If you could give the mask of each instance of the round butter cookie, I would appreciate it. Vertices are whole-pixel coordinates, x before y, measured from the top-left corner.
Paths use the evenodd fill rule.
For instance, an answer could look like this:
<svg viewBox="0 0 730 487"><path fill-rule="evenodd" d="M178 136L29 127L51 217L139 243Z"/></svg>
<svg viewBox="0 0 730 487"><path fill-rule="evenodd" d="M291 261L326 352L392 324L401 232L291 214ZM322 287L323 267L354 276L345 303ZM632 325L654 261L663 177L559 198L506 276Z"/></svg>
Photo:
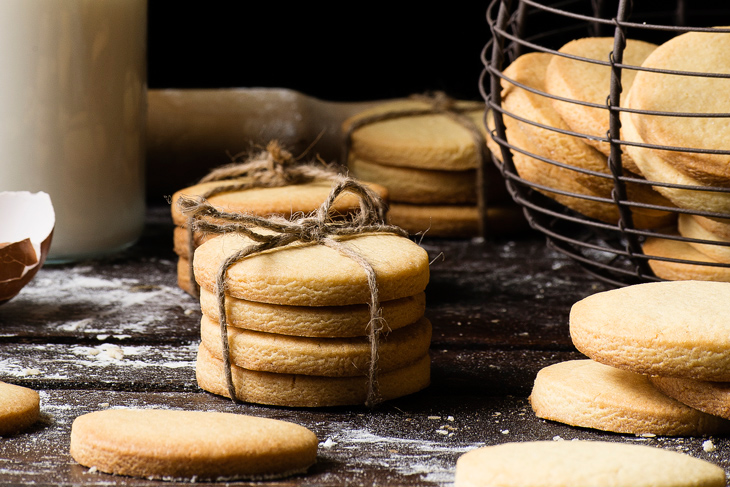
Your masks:
<svg viewBox="0 0 730 487"><path fill-rule="evenodd" d="M573 57L553 56L548 64L545 79L547 93L569 99L604 106L601 108L553 100L554 108L573 131L602 139L608 136L610 119L607 104L607 98L610 93L611 67L606 65L592 62L590 60L609 62L610 55L614 49L614 37L588 37L571 41L561 47L558 52ZM657 46L651 43L627 38L621 65L640 66L646 58ZM624 94L628 92L637 73L636 69L622 68L621 75L622 98L621 105L623 105ZM610 155L610 143L586 137L585 142L594 147L607 156ZM622 158L623 168L637 174L642 174L625 152Z"/></svg>
<svg viewBox="0 0 730 487"><path fill-rule="evenodd" d="M478 168L480 161L474 137L468 128L446 115L438 114L399 117L365 124L351 132L351 153L365 160L385 165L420 168L424 169L460 171ZM384 103L349 118L343 124L343 132L348 133L353 123L371 117L393 112L431 109L431 104L413 99L402 99ZM456 101L457 108L474 108L464 114L486 138L483 121L484 105L478 102Z"/></svg>
<svg viewBox="0 0 730 487"><path fill-rule="evenodd" d="M280 187L258 187L237 191L221 193L210 197L208 201L214 206L225 211L246 213L261 216L278 215L287 218L297 214L309 214L316 210L328 197L335 183L328 180L316 180L309 183L284 186ZM177 203L181 196L193 197L202 195L217 187L245 183L249 179L243 178L222 181L216 181L201 183L182 189L174 193L172 197L171 211L174 224L180 226L185 225L187 218L180 210ZM345 193L336 200L333 206L334 211L345 212L350 211L359 207L359 199L354 195ZM380 185L368 182L367 186L387 202L388 196L387 189Z"/></svg>
<svg viewBox="0 0 730 487"><path fill-rule="evenodd" d="M723 418L730 419L730 382L713 382L679 378L654 376L649 378L655 388L683 403L698 410Z"/></svg>
<svg viewBox="0 0 730 487"><path fill-rule="evenodd" d="M177 280L178 286L184 291L192 295L196 295L196 290L191 280L190 269L190 263L188 259L183 257L179 257L177 263Z"/></svg>
<svg viewBox="0 0 730 487"><path fill-rule="evenodd" d="M417 204L477 204L476 170L450 171L391 166L376 163L352 156L347 164L351 175L361 181L376 182L388 188L390 201ZM498 179L486 190L488 195L501 190L500 196L504 199L505 193L504 184L498 174Z"/></svg>
<svg viewBox="0 0 730 487"><path fill-rule="evenodd" d="M730 92L730 78L696 76L647 71L640 71L635 77L627 107L640 110L683 113L730 113L730 97L717 95ZM655 69L699 73L730 74L730 33L706 32L687 32L673 38L659 46L645 60L641 67ZM675 147L720 150L727 150L730 137L730 126L723 118L655 116L631 112L630 117L641 139L649 144ZM678 169L705 185L730 187L730 167L727 162L728 155L665 150L660 152L661 156Z"/></svg>
<svg viewBox="0 0 730 487"><path fill-rule="evenodd" d="M540 94L531 92L512 84L511 80L541 92L546 92L545 80L547 68L553 56L545 53L529 53L521 56L511 63L504 71L504 76L509 79L502 79L502 106L507 112L536 123L557 129L551 130L527 123L515 120L515 124L520 127L522 134L533 147L540 148L540 154L566 165L596 173L608 174L609 170L606 157L579 137L566 134L560 131L570 131L570 128L555 109L551 98ZM603 194L610 194L614 180L589 173L553 166L553 171L564 172L566 177L593 191ZM508 141L511 135L507 133ZM551 164L542 163L547 166Z"/></svg>
<svg viewBox="0 0 730 487"><path fill-rule="evenodd" d="M677 165L666 159L661 151L644 147L629 145L625 145L624 150L631 155L632 159L639 168L642 174L648 181L687 186L686 188L682 187L664 186L659 184L653 185L654 189L665 197L678 207L698 211L706 211L722 213L730 213L730 192L704 189L707 185L700 180L680 170ZM646 143L636 129L633 118L629 116L629 112L622 112L620 116L625 140L631 142ZM629 93L628 98L632 98L633 94Z"/></svg>
<svg viewBox="0 0 730 487"><path fill-rule="evenodd" d="M233 327L277 334L307 337L344 337L367 336L370 317L369 306L364 304L344 306L291 306L267 304L226 297L226 310L227 323ZM395 330L415 322L424 315L426 303L425 292L416 295L380 303L385 331ZM200 289L200 303L203 314L217 323L219 316L218 300L215 294L205 289Z"/></svg>
<svg viewBox="0 0 730 487"><path fill-rule="evenodd" d="M173 230L173 250L179 257L187 260L190 258L189 239L188 230L181 226L176 226ZM199 232L194 232L193 239L194 237L194 248L196 248L206 241L216 236L215 234L203 234Z"/></svg>
<svg viewBox="0 0 730 487"><path fill-rule="evenodd" d="M371 346L368 337L334 338L297 337L228 327L229 355L232 363L244 369L277 373L330 377L347 377L367 375L371 358ZM432 331L431 323L424 317L416 322L382 336L378 349L378 370L386 372L404 367L428 353ZM220 325L204 316L201 321L201 342L216 359L223 361Z"/></svg>
<svg viewBox="0 0 730 487"><path fill-rule="evenodd" d="M35 423L40 417L40 400L39 395L35 390L20 386L3 382L0 382L0 436L7 436L20 432Z"/></svg>
<svg viewBox="0 0 730 487"><path fill-rule="evenodd" d="M356 261L343 255L339 251L320 244L294 244L252 255L234 264L227 272L227 294L240 299L273 304L308 306L337 306L370 303L370 293L366 273ZM429 279L429 259L426 251L411 240L397 235L385 234L364 234L337 240L366 260L373 267L376 274L380 300L385 301L416 295L424 291ZM205 242L196 250L194 258L194 270L197 283L203 288L214 292L217 272L227 257L253 244L252 240L237 234L225 234Z"/></svg>
<svg viewBox="0 0 730 487"><path fill-rule="evenodd" d="M300 425L279 420L230 413L150 409L109 409L81 415L72 424L70 454L80 464L106 473L155 479L197 481L195 480L227 481L244 479L251 480L273 479L303 473L316 462L318 439L312 431Z"/></svg>
<svg viewBox="0 0 730 487"><path fill-rule="evenodd" d="M730 315L726 311L730 296L730 283L705 281L667 281L638 284L594 294L575 303L571 308L569 322L571 338L577 349L592 359L605 364L642 374L716 381L730 381Z"/></svg>
<svg viewBox="0 0 730 487"><path fill-rule="evenodd" d="M473 237L479 234L480 211L476 206L452 205L414 205L402 203L391 203L388 218L389 223L403 228L412 234L424 234L430 237ZM491 206L487 208L486 225L485 231L487 235L503 235L517 233L527 229L527 224L521 209L514 204L504 206Z"/></svg>
<svg viewBox="0 0 730 487"><path fill-rule="evenodd" d="M697 240L704 240L717 242L717 244L711 244L689 241L687 243L702 253L714 260L720 262L730 263L730 239L718 236L709 231L692 215L683 213L679 215L678 222L678 231L681 236Z"/></svg>
<svg viewBox="0 0 730 487"><path fill-rule="evenodd" d="M653 387L647 376L620 369L589 360L574 360L555 364L542 369L537 374L529 400L536 417L580 427L633 435L650 434L666 436L698 436L730 432L730 422L692 408L662 393Z"/></svg>
<svg viewBox="0 0 730 487"><path fill-rule="evenodd" d="M662 279L677 281L682 280L717 281L730 282L730 267L708 256L685 241L656 237L649 237L642 245L642 252L649 257L659 257L667 259L677 259L690 262L680 262L669 260L649 259L648 263L655 275Z"/></svg>
<svg viewBox="0 0 730 487"><path fill-rule="evenodd" d="M232 378L238 400L246 402L291 407L326 407L364 404L368 396L368 380L366 376L350 377L324 377L254 371L231 365ZM399 369L379 374L378 379L378 391L382 400L390 400L417 392L428 386L430 381L430 356L424 355L415 362ZM230 397L224 376L223 361L215 358L204 346L200 344L196 364L196 376L198 385L204 390L225 397Z"/></svg>
<svg viewBox="0 0 730 487"><path fill-rule="evenodd" d="M454 487L575 487L579 486L602 487L720 487L725 486L725 472L721 467L683 453L642 445L609 442L577 440L573 441L540 441L507 443L479 448L464 454L457 459Z"/></svg>
<svg viewBox="0 0 730 487"><path fill-rule="evenodd" d="M730 240L730 219L724 218L709 217L698 215L693 215L693 216L697 223L701 225L704 229L722 240Z"/></svg>

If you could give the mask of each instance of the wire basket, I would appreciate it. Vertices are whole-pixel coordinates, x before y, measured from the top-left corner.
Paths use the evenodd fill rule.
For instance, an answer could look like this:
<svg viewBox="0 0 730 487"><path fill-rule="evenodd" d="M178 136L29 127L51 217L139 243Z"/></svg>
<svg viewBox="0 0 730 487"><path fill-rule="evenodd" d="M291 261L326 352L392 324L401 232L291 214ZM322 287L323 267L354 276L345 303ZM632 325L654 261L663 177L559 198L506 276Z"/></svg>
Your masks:
<svg viewBox="0 0 730 487"><path fill-rule="evenodd" d="M697 215L714 219L730 218L729 213L648 204L640 201L632 201L627 195L626 184L639 184L716 193L730 193L730 180L727 187L680 185L633 176L622 168L621 155L626 144L660 150L693 152L695 148L650 145L621 140L620 111L624 110L619 106L622 69L647 70L638 66L622 64L623 52L628 38L660 44L682 33L693 31L730 32L726 28L695 27L713 25L730 14L730 8L712 9L716 2L707 2L707 9L697 0L690 9L681 0L674 4L667 2L587 1L542 2L534 0L493 0L488 7L486 17L492 34L482 53L484 68L480 82L481 91L493 120L488 128L493 142L499 146L499 152L492 151L494 161L502 173L513 199L521 206L530 225L545 235L549 246L569 256L597 278L616 286L672 279L658 276L652 265L660 262L726 269L730 276L730 262L695 260L645 253L643 244L650 238L661 238L692 244L727 247L729 242L682 236L674 228L648 229L635 226L631 211L642 208ZM513 151L520 151L543 162L579 172L591 172L567 166L560 161L527 152L511 143L504 121L505 115L547 130L559 130L521 117L520 113L509 112L502 105L501 89L504 82L515 83L504 75L504 70L523 53L538 52L570 57L557 51L566 43L580 37L614 37L614 50L602 63L609 67L612 74L605 104L594 107L604 109L610 129L601 141L609 144L608 171L594 176L613 179L611 196L603 198L569 192L531 182L521 177L514 165ZM574 211L545 195L545 192L614 205L620 215L616 223L607 223ZM677 117L695 116L716 117L720 123L729 123L728 113L672 113ZM541 96L581 105L592 106L586 102L559 97L516 84ZM568 130L567 135L588 139L596 136ZM727 155L730 166L730 150L702 150L698 151ZM729 78L730 75L682 73L686 75ZM580 62L597 62L593 60L576 58ZM651 114L656 113L633 110L638 113Z"/></svg>

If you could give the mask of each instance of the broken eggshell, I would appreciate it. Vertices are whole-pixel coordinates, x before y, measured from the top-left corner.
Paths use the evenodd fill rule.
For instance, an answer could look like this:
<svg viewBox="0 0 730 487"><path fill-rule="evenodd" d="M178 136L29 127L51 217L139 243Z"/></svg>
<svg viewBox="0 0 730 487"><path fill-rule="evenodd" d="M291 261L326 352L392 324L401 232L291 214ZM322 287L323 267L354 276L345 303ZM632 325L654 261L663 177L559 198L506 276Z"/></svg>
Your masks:
<svg viewBox="0 0 730 487"><path fill-rule="evenodd" d="M18 294L23 287L28 283L42 266L48 254L55 225L55 214L49 194L43 192L33 193L25 191L0 191L0 304L3 304Z"/></svg>

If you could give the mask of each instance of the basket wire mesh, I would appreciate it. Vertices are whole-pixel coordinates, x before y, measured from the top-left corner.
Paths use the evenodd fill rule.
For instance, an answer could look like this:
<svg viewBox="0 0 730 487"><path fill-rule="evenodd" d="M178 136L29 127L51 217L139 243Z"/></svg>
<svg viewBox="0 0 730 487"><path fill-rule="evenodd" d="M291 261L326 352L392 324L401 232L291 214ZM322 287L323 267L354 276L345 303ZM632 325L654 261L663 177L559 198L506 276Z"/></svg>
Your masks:
<svg viewBox="0 0 730 487"><path fill-rule="evenodd" d="M730 187L684 185L638 178L624 172L621 155L625 146L630 145L659 150L712 153L730 156L730 151L656 145L622 140L620 135L621 123L619 117L621 110L645 114L680 117L715 117L722 123L728 123L729 113L672 113L622 108L619 102L622 90L621 71L627 69L664 72L677 75L730 78L726 73L693 73L645 68L622 63L627 38L638 39L659 44L677 35L687 32L730 32L724 28L688 26L711 24L730 13L730 9L703 8L702 1L694 2L691 10L681 0L667 10L669 2L639 2L635 5L628 1L574 0L558 2L541 2L534 0L493 0L487 8L486 19L492 33L482 52L483 71L480 80L480 90L494 121L488 130L492 139L500 148L500 154L493 154L493 159L503 175L512 198L521 206L530 225L545 235L548 245L572 258L597 278L616 286L663 280L655 274L650 265L650 260L705 266L730 268L730 263L699 261L645 254L642 245L649 236L716 246L730 246L729 242L685 237L668 230L636 228L631 209L641 208L691 214L714 218L730 218L729 213L655 205L629 199L626 189L627 184L647 185L687 190L730 193ZM610 89L606 94L606 105L565 98L531 88L505 76L504 69L526 52L540 52L608 66L611 71ZM541 124L502 107L501 88L505 81L530 92L553 99L605 110L609 121L609 131L604 138ZM510 142L504 122L504 116L544 129L563 133L570 136L602 141L611 145L607 160L610 171L602 173L569 165L528 151ZM574 171L612 180L613 189L609 198L573 193L523 179L515 168L513 150L543 162ZM616 224L599 221L572 210L543 195L546 191L550 193L615 205L620 217ZM573 39L598 36L614 37L613 50L605 60L588 59L557 52L560 47Z"/></svg>

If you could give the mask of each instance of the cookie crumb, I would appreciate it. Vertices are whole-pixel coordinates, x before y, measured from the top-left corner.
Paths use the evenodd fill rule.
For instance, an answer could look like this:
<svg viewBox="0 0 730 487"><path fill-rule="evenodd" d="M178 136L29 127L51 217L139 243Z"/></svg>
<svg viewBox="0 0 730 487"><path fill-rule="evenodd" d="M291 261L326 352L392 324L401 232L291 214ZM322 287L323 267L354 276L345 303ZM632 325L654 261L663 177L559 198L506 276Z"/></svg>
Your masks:
<svg viewBox="0 0 730 487"><path fill-rule="evenodd" d="M712 452L716 451L716 448L712 440L707 439L709 440L705 440L702 444L703 450L706 452Z"/></svg>
<svg viewBox="0 0 730 487"><path fill-rule="evenodd" d="M320 443L320 447L325 448L330 448L336 445L337 443L332 440L332 438L328 437L324 442Z"/></svg>

